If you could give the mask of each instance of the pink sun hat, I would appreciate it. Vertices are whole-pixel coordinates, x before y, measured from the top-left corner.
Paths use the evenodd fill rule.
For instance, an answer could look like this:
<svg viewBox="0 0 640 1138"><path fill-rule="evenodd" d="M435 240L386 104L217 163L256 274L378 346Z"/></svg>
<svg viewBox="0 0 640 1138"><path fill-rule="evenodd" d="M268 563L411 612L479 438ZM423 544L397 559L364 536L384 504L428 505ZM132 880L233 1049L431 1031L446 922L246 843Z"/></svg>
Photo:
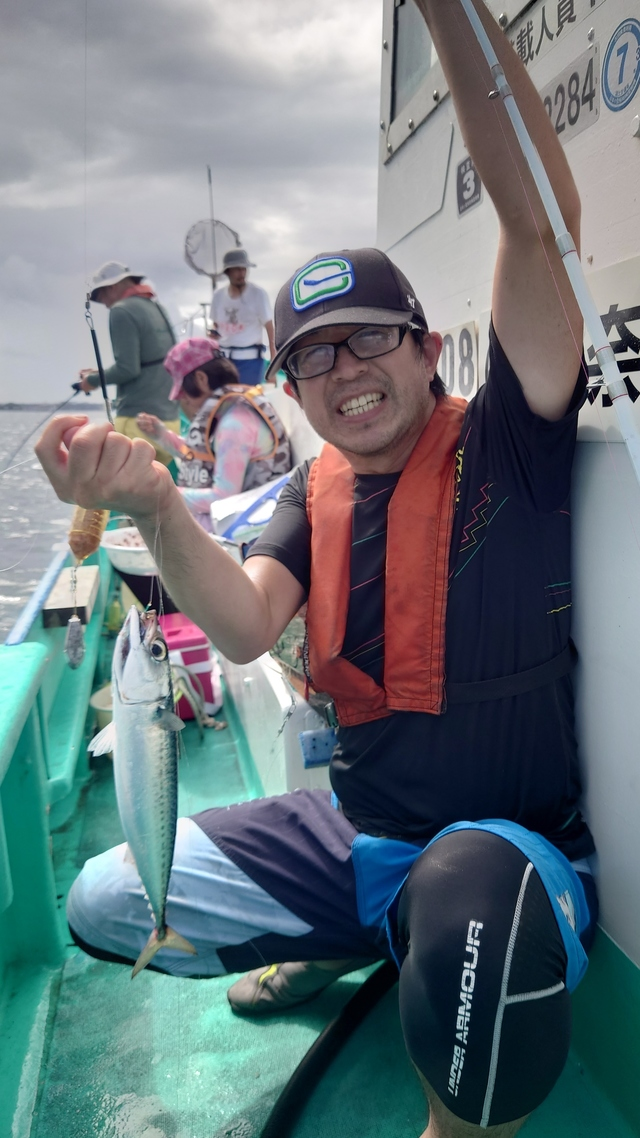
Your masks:
<svg viewBox="0 0 640 1138"><path fill-rule="evenodd" d="M198 338L192 337L174 345L164 359L164 366L174 380L169 397L172 400L176 400L181 390L184 377L205 363L221 355L218 341L211 338Z"/></svg>

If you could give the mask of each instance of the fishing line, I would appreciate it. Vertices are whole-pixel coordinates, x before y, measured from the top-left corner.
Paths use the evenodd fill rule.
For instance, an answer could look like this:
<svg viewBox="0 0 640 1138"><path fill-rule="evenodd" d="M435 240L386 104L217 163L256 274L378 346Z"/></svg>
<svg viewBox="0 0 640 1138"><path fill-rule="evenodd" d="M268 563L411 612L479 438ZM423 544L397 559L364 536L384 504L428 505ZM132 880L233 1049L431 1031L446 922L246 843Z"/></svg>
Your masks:
<svg viewBox="0 0 640 1138"><path fill-rule="evenodd" d="M4 474L20 468L22 466L30 462L33 462L33 456L29 456L29 457L19 462L0 471L0 474ZM36 462L35 467L40 466Z"/></svg>
<svg viewBox="0 0 640 1138"><path fill-rule="evenodd" d="M88 278L87 250L88 244L87 213L87 178L88 156L88 117L87 113L88 99L88 0L85 0L84 11L84 70L83 85L84 89L83 110L83 238L84 272L85 282Z"/></svg>
<svg viewBox="0 0 640 1138"><path fill-rule="evenodd" d="M35 534L34 534L29 548L20 560L8 567L0 569L0 573L8 572L17 567L20 566L25 559L30 553L32 549L35 542Z"/></svg>
<svg viewBox="0 0 640 1138"><path fill-rule="evenodd" d="M90 332L102 393L109 422L114 426L110 403L107 395L104 372L98 339L93 322L89 281L88 254L88 86L89 79L88 52L89 3L85 0L84 9L83 142L83 248L84 278L86 286L85 319ZM172 1035L172 1022L175 1018L176 1004L170 1002L170 993L166 987L155 988L151 990L152 1001L151 1012L152 1031L155 1037L154 1052L164 1060L172 1056L167 1041ZM181 1093L180 1061L172 1065L172 1083L176 1086L178 1111L184 1113L184 1105ZM184 1012L182 994L177 1001L177 1014L180 1029L184 1027ZM149 1065L155 1060L152 1052L149 1056Z"/></svg>
<svg viewBox="0 0 640 1138"><path fill-rule="evenodd" d="M84 277L87 288L85 304L85 319L89 328L95 355L102 393L109 422L113 425L113 421L110 404L106 390L105 377L100 350L91 310L91 291L88 280L88 260L87 256L88 244L88 116L87 112L88 102L88 0L85 0L84 41L84 88L83 111L83 241Z"/></svg>
<svg viewBox="0 0 640 1138"><path fill-rule="evenodd" d="M44 423L65 406L78 394L78 390L74 390L71 396L68 397L61 403L52 410L37 424L28 433L21 441L18 446L6 461L11 464L13 460L19 453L24 445L28 440ZM0 474L8 473L8 470L17 468L9 465L0 472ZM25 463L31 460L32 456L24 460ZM17 466L25 464L21 462Z"/></svg>
<svg viewBox="0 0 640 1138"><path fill-rule="evenodd" d="M0 476L17 469L26 464L33 461L33 455L29 455L29 457L16 464L11 465L12 461L20 451L31 436L54 414L71 401L78 393L77 389L66 399L51 411L23 438L18 446L13 452L7 461L11 464L0 471ZM36 537L34 533L29 547L21 558L13 564L5 568L0 569L0 573L8 572L20 566L29 555L35 543Z"/></svg>
<svg viewBox="0 0 640 1138"><path fill-rule="evenodd" d="M160 489L158 489L156 508L156 525L152 555L153 560L157 566L158 600L159 615L164 616L164 590L162 582L162 563L163 559L162 544L162 540L160 534L160 514L159 505ZM150 600L153 595L153 579L152 577Z"/></svg>

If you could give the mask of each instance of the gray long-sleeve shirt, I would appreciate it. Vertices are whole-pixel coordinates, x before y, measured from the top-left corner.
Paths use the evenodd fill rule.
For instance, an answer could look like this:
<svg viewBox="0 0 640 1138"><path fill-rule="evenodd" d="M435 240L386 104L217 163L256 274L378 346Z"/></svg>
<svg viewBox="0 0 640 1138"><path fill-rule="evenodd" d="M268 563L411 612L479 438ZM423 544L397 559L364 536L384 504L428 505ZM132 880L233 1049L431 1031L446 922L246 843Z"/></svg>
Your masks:
<svg viewBox="0 0 640 1138"><path fill-rule="evenodd" d="M109 330L115 363L104 371L106 384L115 384L118 390L116 406L117 416L133 417L142 412L155 415L163 421L175 420L179 414L177 404L168 399L173 381L161 363L175 341L169 320L163 308L154 300L134 296L118 301L109 311ZM88 376L89 383L95 387L99 386L99 374L95 372Z"/></svg>

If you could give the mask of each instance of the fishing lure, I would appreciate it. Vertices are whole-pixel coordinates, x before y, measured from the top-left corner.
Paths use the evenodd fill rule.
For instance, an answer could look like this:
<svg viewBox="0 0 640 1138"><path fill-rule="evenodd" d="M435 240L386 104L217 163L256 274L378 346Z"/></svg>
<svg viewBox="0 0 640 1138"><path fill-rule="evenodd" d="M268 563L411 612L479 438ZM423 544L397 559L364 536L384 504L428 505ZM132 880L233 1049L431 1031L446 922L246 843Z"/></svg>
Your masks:
<svg viewBox="0 0 640 1138"><path fill-rule="evenodd" d="M84 659L85 653L85 644L82 624L78 616L75 612L69 619L65 638L64 649L70 668L74 670L78 668Z"/></svg>

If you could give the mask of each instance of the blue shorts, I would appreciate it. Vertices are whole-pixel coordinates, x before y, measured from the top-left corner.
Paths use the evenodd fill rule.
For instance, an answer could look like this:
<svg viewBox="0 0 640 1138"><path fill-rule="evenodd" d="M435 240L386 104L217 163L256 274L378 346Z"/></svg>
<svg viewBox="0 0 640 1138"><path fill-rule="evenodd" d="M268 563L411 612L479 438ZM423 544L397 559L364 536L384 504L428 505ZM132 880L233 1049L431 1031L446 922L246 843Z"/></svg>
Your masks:
<svg viewBox="0 0 640 1138"><path fill-rule="evenodd" d="M216 975L283 960L370 958L403 960L396 929L397 902L411 867L425 847L360 834L332 803L329 792L300 790L288 794L205 811L191 819L180 819L167 905L167 921L198 947L198 957L186 957L164 950L153 961L163 970L183 975ZM69 894L68 921L84 945L95 948L109 959L136 959L150 932L150 917L141 884L124 845L88 861ZM567 984L573 988L586 969L586 955L579 939L595 918L594 905L588 905L582 880L563 855L538 835L509 822L491 820L479 823L459 823L442 831L433 841L458 828L478 828L495 833L522 849L540 875L556 916L567 954Z"/></svg>
<svg viewBox="0 0 640 1138"><path fill-rule="evenodd" d="M597 903L589 874L580 873L544 838L508 821L491 819L448 826L425 846L359 834L324 792L301 791L212 810L179 821L166 913L167 922L195 946L197 957L163 948L150 966L180 976L209 977L289 960L395 960L399 968L399 1011L408 1055L453 1113L476 1125L489 1126L524 1116L545 1098L564 1066L571 1036L570 992L587 967L584 940L595 921ZM71 930L79 946L99 958L133 963L147 941L152 925L145 893L125 844L88 861L70 891L67 911Z"/></svg>
<svg viewBox="0 0 640 1138"><path fill-rule="evenodd" d="M358 890L358 910L363 924L384 925L393 956L400 967L405 954L398 942L396 917L399 899L410 869L421 853L447 834L468 830L477 830L497 835L515 846L530 860L541 879L555 915L567 955L566 986L570 992L576 988L587 968L587 955L581 939L592 928L593 920L583 882L566 857L542 836L508 820L489 819L476 822L459 822L443 829L425 847L418 849L407 843L360 834L353 841L353 858Z"/></svg>

